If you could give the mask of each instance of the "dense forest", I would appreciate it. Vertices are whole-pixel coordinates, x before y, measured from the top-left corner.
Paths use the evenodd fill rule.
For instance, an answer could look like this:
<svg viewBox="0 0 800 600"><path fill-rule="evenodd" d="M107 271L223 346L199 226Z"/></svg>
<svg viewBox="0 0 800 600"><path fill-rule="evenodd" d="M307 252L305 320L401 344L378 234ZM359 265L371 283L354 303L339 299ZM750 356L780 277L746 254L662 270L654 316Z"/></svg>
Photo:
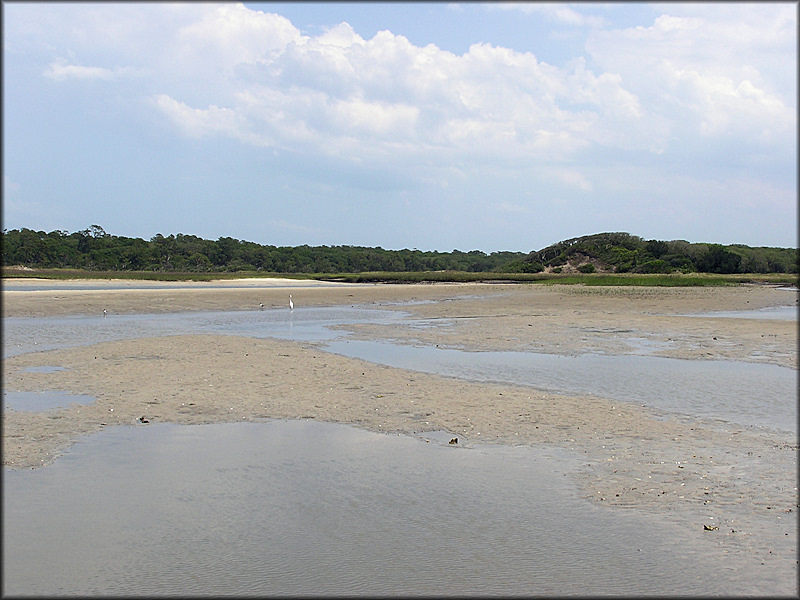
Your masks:
<svg viewBox="0 0 800 600"><path fill-rule="evenodd" d="M2 242L3 267L18 265L35 268L68 268L111 271L129 270L138 271L224 272L231 271L259 271L273 273L354 273L369 271L406 272L447 270L471 272L492 271L513 260L525 257L525 252L498 252L487 254L479 251L461 252L457 250L447 253L434 251L404 250L397 251L357 246L316 246L278 247L222 237L215 241L182 234L164 236L159 234L148 240L110 235L97 225L92 225L89 229L73 233L54 231L48 233L26 229L3 231Z"/></svg>
<svg viewBox="0 0 800 600"><path fill-rule="evenodd" d="M624 232L589 235L562 241L509 263L503 267L505 271L520 272L571 272L656 273L693 272L726 274L749 273L797 273L800 256L795 248L752 247L737 244L731 245L692 243L682 240L665 241L644 239Z"/></svg>
<svg viewBox="0 0 800 600"><path fill-rule="evenodd" d="M248 271L271 273L361 273L371 271L396 272L438 271L528 273L546 272L667 273L798 273L798 249L693 243L681 240L669 241L647 240L625 233L603 233L570 239L530 253L511 252L451 251L390 250L353 246L316 246L278 247L222 237L215 241L182 234L165 236L158 234L149 240L110 235L96 224L85 230L72 233L63 231L3 230L2 235L3 266L21 266L44 269L56 268L113 271L197 272L202 273Z"/></svg>

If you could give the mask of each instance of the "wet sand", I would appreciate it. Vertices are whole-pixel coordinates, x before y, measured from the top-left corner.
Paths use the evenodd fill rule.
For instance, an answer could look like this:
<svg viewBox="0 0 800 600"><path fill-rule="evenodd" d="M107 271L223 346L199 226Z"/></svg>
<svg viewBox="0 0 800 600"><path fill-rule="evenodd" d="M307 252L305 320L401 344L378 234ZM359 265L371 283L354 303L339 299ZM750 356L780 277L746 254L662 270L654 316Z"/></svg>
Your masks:
<svg viewBox="0 0 800 600"><path fill-rule="evenodd" d="M40 413L3 411L3 465L12 468L34 468L49 464L80 436L119 424L141 424L138 419L188 424L285 418L345 423L397 435L446 429L461 443L550 444L569 449L582 458L581 468L574 474L586 499L680 523L703 536L714 536L721 554L736 555L735 568L753 567L778 592L797 594L797 440L790 434L754 430L690 418L665 418L641 407L598 397L555 395L527 387L478 383L381 366L328 353L313 344L221 335L182 335L102 343L91 346L13 356L3 361L3 383L8 391L60 390L97 397L96 403ZM171 286L167 289L75 290L24 292L3 284L3 316L85 314L118 314L196 310L258 310L286 310L289 292L297 306L357 305L407 311L430 322L430 327L360 325L347 327L357 337L476 350L521 350L565 354L601 351L612 355L637 352L628 338L642 339L661 348L656 354L678 358L746 360L798 368L796 321L686 317L684 313L761 308L794 303L798 294L768 286L753 285L719 288L649 288L478 284L394 285L285 285L275 280L265 287ZM66 371L34 373L23 368L59 365Z"/></svg>

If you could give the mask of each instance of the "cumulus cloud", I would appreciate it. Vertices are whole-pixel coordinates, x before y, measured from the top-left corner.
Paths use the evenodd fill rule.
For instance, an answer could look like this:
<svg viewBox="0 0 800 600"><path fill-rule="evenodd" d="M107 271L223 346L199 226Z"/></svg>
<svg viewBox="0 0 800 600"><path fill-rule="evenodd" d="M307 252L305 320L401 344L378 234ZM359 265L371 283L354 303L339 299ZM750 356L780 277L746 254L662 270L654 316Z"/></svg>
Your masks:
<svg viewBox="0 0 800 600"><path fill-rule="evenodd" d="M655 6L655 10L665 12L655 17L652 26L592 31L585 45L592 61L606 72L619 74L621 86L638 97L649 113L647 120L660 122L658 143L664 147L671 142L679 144L696 135L731 139L735 137L741 142L762 143L782 139L784 144L788 142L787 132L796 130L796 7L789 5L725 5L725 11L706 5L689 6L668 4Z"/></svg>
<svg viewBox="0 0 800 600"><path fill-rule="evenodd" d="M198 138L213 134L234 135L241 129L237 121L237 115L233 110L219 107L213 105L205 109L191 108L184 103L176 100L164 94L158 94L154 99L156 106L164 113L184 132L189 136Z"/></svg>
<svg viewBox="0 0 800 600"><path fill-rule="evenodd" d="M605 19L587 14L584 6L548 3L513 4L505 8L543 14L557 23L590 28L586 54L559 66L547 64L531 53L476 42L461 56L430 45L419 48L399 34L384 30L365 40L344 21L316 36L303 35L287 18L236 4L151 4L109 8L100 4L65 8L72 26L60 29L59 46L69 49L50 61L43 75L54 80L116 80L132 73L147 73L151 104L183 134L194 137L223 136L254 146L337 157L355 164L418 167L444 166L525 168L532 163L554 165L594 151L662 153L697 137L722 140L736 136L754 144L788 143L796 126L794 81L775 76L775 63L793 57L797 12L790 6L741 7L732 12L700 6L663 5L648 26L612 29ZM593 189L590 180L563 168L555 178L585 191Z"/></svg>

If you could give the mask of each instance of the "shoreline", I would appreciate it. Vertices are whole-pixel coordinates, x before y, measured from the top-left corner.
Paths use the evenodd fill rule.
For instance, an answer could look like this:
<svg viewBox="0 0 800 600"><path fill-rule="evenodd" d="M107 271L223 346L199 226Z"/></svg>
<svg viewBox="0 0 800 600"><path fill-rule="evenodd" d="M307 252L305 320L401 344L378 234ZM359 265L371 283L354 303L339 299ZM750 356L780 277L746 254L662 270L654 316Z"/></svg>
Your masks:
<svg viewBox="0 0 800 600"><path fill-rule="evenodd" d="M325 352L312 343L228 335L180 335L126 340L14 356L3 360L3 378L7 391L59 390L96 397L95 403L39 413L7 410L3 422L3 459L5 468L34 468L49 464L80 437L116 425L146 426L137 420L190 424L273 419L309 419L348 424L374 431L410 435L443 429L459 437L459 443L489 443L557 446L579 456L583 466L574 474L583 497L598 504L651 514L716 537L721 551L737 554L747 564L763 563L797 574L797 440L792 435L733 426L723 428L702 419L665 417L639 406L588 395L553 394L522 386L481 383L382 366ZM685 317L682 313L782 306L797 295L765 287L705 288L599 288L578 286L546 287L515 284L343 285L289 289L121 290L3 294L3 317L81 314L123 314L193 310L252 310L262 301L271 310L283 310L291 290L296 307L344 304L403 311L434 324L425 328L411 328L403 324L346 326L356 339L390 339L398 343L435 344L474 350L521 350L559 353L602 351L619 354L636 352L624 341L629 334L673 344L663 354L692 359L746 359L759 351L758 361L797 368L796 321ZM23 370L29 366L61 365L67 370L42 374ZM704 532L706 523L720 530Z"/></svg>

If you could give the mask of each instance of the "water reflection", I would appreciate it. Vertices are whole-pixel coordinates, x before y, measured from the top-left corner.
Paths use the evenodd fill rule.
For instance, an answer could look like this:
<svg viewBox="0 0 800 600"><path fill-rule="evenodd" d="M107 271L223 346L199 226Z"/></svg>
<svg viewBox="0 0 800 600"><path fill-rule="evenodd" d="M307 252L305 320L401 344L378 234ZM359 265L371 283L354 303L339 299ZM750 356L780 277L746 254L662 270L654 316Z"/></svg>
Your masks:
<svg viewBox="0 0 800 600"><path fill-rule="evenodd" d="M752 588L743 572L733 573L711 558L707 538L683 534L665 522L601 508L580 499L565 473L576 464L557 450L493 446L465 448L314 422L297 421L196 426L159 425L115 428L87 438L46 470L4 472L3 542L3 585L4 594L247 595L413 595L693 594L742 592Z"/></svg>

